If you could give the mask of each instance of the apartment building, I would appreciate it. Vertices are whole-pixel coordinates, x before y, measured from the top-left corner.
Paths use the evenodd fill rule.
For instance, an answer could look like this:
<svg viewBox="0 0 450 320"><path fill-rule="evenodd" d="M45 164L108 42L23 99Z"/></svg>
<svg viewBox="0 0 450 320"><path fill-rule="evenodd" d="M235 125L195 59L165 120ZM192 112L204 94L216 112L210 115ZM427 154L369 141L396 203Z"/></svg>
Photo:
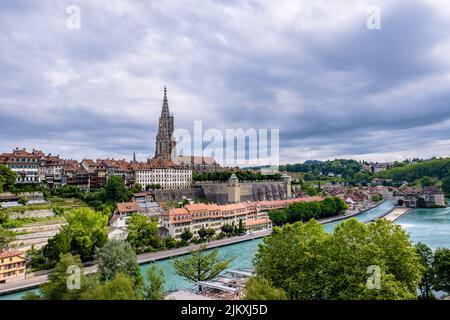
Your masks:
<svg viewBox="0 0 450 320"><path fill-rule="evenodd" d="M26 149L22 149L16 148L10 153L4 153L0 155L0 164L4 164L17 174L17 184L36 184L42 182L42 164L41 162L45 156L43 152L35 149L31 152L26 151Z"/></svg>
<svg viewBox="0 0 450 320"><path fill-rule="evenodd" d="M298 202L322 201L324 197L307 197L305 198L298 198L272 201L252 202L243 202L225 205L209 204L189 204L182 208L177 208L166 211L161 216L161 226L167 229L170 235L178 240L181 234L186 230L192 232L194 236L198 235L198 230L205 228L214 229L218 234L223 226L227 224L238 226L241 220L246 231L253 231L270 230L272 227L272 223L268 216L268 211L274 209L279 209L284 208L293 203Z"/></svg>
<svg viewBox="0 0 450 320"><path fill-rule="evenodd" d="M189 188L192 183L192 170L177 166L169 160L155 159L150 159L144 163L135 163L131 164L134 174L134 179L135 183L140 184L144 190L147 185L159 184L162 189L180 189Z"/></svg>
<svg viewBox="0 0 450 320"><path fill-rule="evenodd" d="M0 284L17 280L25 279L26 267L26 259L21 251L11 250L6 250L1 252L0 253Z"/></svg>

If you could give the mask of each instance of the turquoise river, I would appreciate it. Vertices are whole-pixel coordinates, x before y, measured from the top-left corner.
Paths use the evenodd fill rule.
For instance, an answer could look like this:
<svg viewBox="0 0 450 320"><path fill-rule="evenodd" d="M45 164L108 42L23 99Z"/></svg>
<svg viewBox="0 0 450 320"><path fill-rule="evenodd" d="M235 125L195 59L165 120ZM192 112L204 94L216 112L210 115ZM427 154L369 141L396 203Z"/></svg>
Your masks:
<svg viewBox="0 0 450 320"><path fill-rule="evenodd" d="M413 242L422 242L433 248L442 247L450 247L450 207L442 209L412 209L395 222L401 226L410 234L410 237ZM230 268L252 269L252 260L262 239L257 239L236 244L225 246L218 249L221 256L227 258L232 258L233 260ZM155 264L163 268L165 273L167 290L183 289L193 286L175 274L172 266L171 259L156 261ZM377 207L360 214L356 218L362 222L366 222L383 215L394 207L392 202L386 201ZM34 289L0 296L0 300L19 300L23 294L29 291L36 291L39 289ZM323 225L326 231L332 232L337 224L343 221L337 221ZM144 275L150 264L145 264L140 267Z"/></svg>

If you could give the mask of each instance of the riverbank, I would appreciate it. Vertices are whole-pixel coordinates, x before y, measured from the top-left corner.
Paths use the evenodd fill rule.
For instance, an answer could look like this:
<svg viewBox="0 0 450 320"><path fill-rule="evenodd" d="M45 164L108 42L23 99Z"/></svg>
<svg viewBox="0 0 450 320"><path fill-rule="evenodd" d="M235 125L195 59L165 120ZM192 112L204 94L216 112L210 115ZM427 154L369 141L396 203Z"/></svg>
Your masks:
<svg viewBox="0 0 450 320"><path fill-rule="evenodd" d="M321 224L325 224L342 220L348 219L354 217L355 217L368 211L376 208L384 203L389 200L385 200L379 202L374 205L367 208L363 210L351 213L329 218L319 219L319 221Z"/></svg>
<svg viewBox="0 0 450 320"><path fill-rule="evenodd" d="M48 269L48 272L44 273L45 271L27 278L26 279L0 285L0 296L35 288L48 281L48 274L52 271ZM139 264L144 265L148 263L169 259L180 256L189 254L190 251L199 247L199 245L190 245L190 246L174 249L156 252L138 254L137 257ZM206 244L207 248L210 249L227 246L243 242L265 237L271 234L271 230L267 230L248 235L240 236L212 241ZM381 205L387 202L383 201L369 208L358 212L330 218L322 219L318 221L322 224L328 224L334 222L338 222L353 217L357 217L377 208ZM97 265L90 265L83 268L84 273L88 274L97 272Z"/></svg>
<svg viewBox="0 0 450 320"><path fill-rule="evenodd" d="M0 296L8 294L38 287L48 281L48 276L50 271L45 274L30 277L25 279L3 284L0 285ZM168 259L188 254L192 249L198 249L201 245L197 244L180 248L156 252L138 254L137 259L139 264L145 264L151 262ZM211 249L243 242L265 237L271 234L271 230L268 230L246 235L212 241L206 244L207 249ZM84 274L88 274L97 272L97 265L91 265L93 266L83 267Z"/></svg>

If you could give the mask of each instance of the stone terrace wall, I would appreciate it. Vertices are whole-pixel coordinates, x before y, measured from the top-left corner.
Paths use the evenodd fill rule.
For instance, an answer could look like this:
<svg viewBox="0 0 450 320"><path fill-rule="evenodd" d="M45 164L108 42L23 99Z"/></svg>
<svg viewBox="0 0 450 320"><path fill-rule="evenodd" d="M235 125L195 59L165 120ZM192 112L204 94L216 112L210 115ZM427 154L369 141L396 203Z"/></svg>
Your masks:
<svg viewBox="0 0 450 320"><path fill-rule="evenodd" d="M202 188L188 188L188 189L166 190L154 190L153 193L154 197L157 202L162 202L176 200L181 200L183 196L184 197L189 198L196 200L201 198L205 198L205 196Z"/></svg>
<svg viewBox="0 0 450 320"><path fill-rule="evenodd" d="M53 211L54 210L49 209L47 210L32 210L26 211L23 213L18 213L20 212L10 214L10 219L14 219L31 218L43 218L54 217L55 215Z"/></svg>

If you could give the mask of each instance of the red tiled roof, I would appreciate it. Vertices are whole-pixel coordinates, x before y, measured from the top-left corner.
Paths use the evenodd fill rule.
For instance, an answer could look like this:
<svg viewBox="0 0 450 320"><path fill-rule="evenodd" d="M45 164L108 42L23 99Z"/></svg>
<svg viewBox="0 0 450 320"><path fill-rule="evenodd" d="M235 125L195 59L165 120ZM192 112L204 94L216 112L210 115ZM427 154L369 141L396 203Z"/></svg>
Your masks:
<svg viewBox="0 0 450 320"><path fill-rule="evenodd" d="M224 212L228 212L232 211L237 215L242 213L236 210L242 209L249 211L256 211L257 208L265 210L265 209L282 208L290 204L298 202L302 202L323 201L324 197L305 197L303 198L297 198L271 201L251 202L244 202L233 204L220 205L214 204L193 204L187 205L183 208L179 208L171 209L163 215L168 215L172 222L176 222L178 223L211 217L218 217ZM204 212L206 216L197 217L198 214L203 214Z"/></svg>
<svg viewBox="0 0 450 320"><path fill-rule="evenodd" d="M119 213L124 213L137 212L141 209L140 208L137 202L130 202L128 203L118 203L117 206Z"/></svg>
<svg viewBox="0 0 450 320"><path fill-rule="evenodd" d="M0 259L8 258L13 257L19 256L23 258L22 255L25 254L21 251L15 250L6 250L1 252L0 253Z"/></svg>
<svg viewBox="0 0 450 320"><path fill-rule="evenodd" d="M251 226L263 224L269 223L272 221L268 218L264 218L262 219L252 220L248 220L244 222L244 226L248 227Z"/></svg>

